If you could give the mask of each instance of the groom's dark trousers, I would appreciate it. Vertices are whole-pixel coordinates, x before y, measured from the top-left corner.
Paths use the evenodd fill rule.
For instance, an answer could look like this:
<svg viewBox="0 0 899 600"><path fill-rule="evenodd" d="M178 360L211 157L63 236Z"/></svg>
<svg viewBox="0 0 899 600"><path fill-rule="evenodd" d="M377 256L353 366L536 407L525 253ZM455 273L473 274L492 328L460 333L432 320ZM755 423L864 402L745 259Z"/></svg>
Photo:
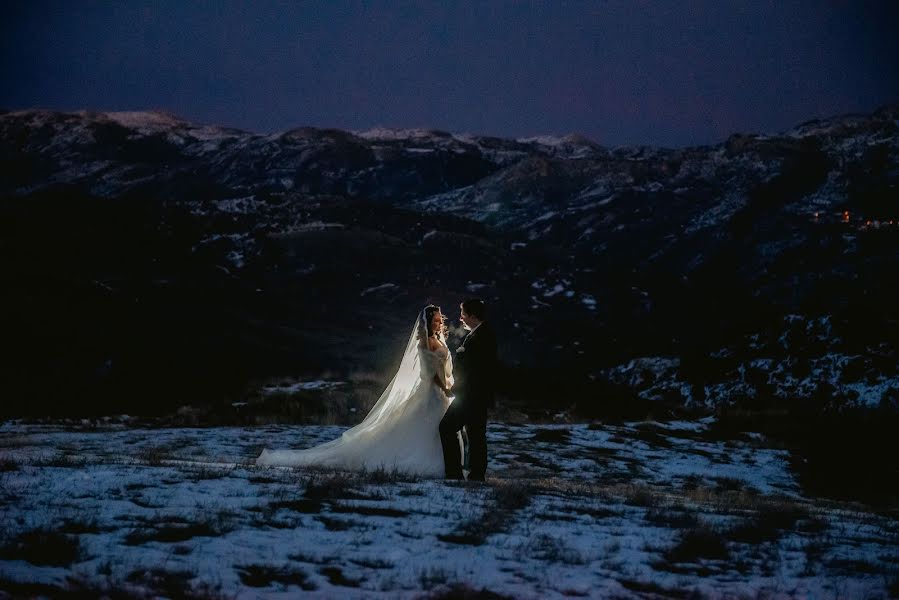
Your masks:
<svg viewBox="0 0 899 600"><path fill-rule="evenodd" d="M458 439L458 433L464 426L467 433L469 445L469 479L482 481L485 477L487 461L486 426L487 415L485 410L480 414L471 414L476 411L468 411L458 399L451 404L441 422L439 427L445 462L446 478L451 479L463 479L461 450Z"/></svg>

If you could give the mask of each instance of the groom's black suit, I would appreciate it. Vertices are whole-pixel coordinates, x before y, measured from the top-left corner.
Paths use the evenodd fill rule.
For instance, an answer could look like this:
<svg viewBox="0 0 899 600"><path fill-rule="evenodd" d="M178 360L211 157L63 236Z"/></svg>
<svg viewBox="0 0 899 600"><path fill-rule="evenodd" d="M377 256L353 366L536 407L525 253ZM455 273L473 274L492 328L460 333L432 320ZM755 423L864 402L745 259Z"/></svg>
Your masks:
<svg viewBox="0 0 899 600"><path fill-rule="evenodd" d="M455 398L442 420L439 427L443 450L447 478L461 479L463 475L457 432L465 426L469 444L470 480L484 480L487 463L486 430L487 410L493 405L495 372L497 364L496 335L489 322L483 322L470 333L456 352L454 364L454 388Z"/></svg>

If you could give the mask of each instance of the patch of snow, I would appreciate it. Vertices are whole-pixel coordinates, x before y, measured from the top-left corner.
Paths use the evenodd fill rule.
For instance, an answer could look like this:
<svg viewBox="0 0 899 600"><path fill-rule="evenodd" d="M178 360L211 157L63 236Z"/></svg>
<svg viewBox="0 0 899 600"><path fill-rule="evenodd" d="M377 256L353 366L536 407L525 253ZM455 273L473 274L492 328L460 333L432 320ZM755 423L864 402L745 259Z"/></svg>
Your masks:
<svg viewBox="0 0 899 600"><path fill-rule="evenodd" d="M634 590L689 590L704 597L757 597L786 593L814 597L886 597L889 574L899 559L890 517L852 505L851 509L802 498L790 469L788 451L740 441L719 441L705 434L712 421L658 423L649 421L616 425L488 425L489 470L487 484L458 484L412 477L388 478L310 469L255 467L252 462L262 448L305 448L339 437L345 426L280 426L201 428L64 427L0 423L0 458L6 466L1 491L8 539L35 530L90 526L86 532L66 534L80 545L84 555L64 567L35 565L15 556L0 558L0 580L48 586L45 596L72 577L95 585L152 585L155 572L187 575L164 580L164 588L146 589L147 595L191 595L189 586L203 584L228 597L340 597L411 598L447 591L453 582L515 598L638 597ZM775 562L756 566L759 546L729 541L727 559L697 562L704 570L659 568L660 561L691 529L658 518L682 513L726 530L749 522L771 502L819 518L824 531L816 535L798 529L783 532L762 544ZM722 480L746 487L758 508L731 504L713 489ZM821 558L810 575L805 547L813 542ZM293 584L263 575L281 570L296 573ZM245 574L255 567L263 574L251 588ZM864 568L842 568L848 559ZM300 580L316 589L302 591Z"/></svg>
<svg viewBox="0 0 899 600"><path fill-rule="evenodd" d="M552 297L561 293L565 291L566 288L561 283L557 283L553 288L549 290L544 292L544 297Z"/></svg>
<svg viewBox="0 0 899 600"><path fill-rule="evenodd" d="M340 229L345 229L346 225L342 223L317 221L313 221L311 222L297 224L290 227L283 232L287 234L292 233L315 231L333 230Z"/></svg>
<svg viewBox="0 0 899 600"><path fill-rule="evenodd" d="M120 111L102 113L109 119L125 127L138 130L153 131L168 130L174 127L189 125L189 122L170 114L156 111Z"/></svg>
<svg viewBox="0 0 899 600"><path fill-rule="evenodd" d="M899 391L899 377L889 378L880 376L874 383L863 382L847 383L840 385L839 389L844 392L851 392L857 395L857 403L864 406L875 407L879 405L886 393L894 389Z"/></svg>
<svg viewBox="0 0 899 600"><path fill-rule="evenodd" d="M364 296L371 293L385 290L397 288L397 285L392 283L385 283L380 285L368 288L364 290L360 293L360 296Z"/></svg>
<svg viewBox="0 0 899 600"><path fill-rule="evenodd" d="M217 210L227 213L240 214L249 214L256 213L261 203L253 194L249 196L220 200L215 203Z"/></svg>
<svg viewBox="0 0 899 600"><path fill-rule="evenodd" d="M534 309L536 309L540 307L551 307L551 305L547 303L540 300L534 296L529 297L533 303L531 307Z"/></svg>
<svg viewBox="0 0 899 600"><path fill-rule="evenodd" d="M685 226L684 233L689 235L706 228L718 226L722 224L728 220L740 210L746 206L747 200L746 196L741 192L732 192L708 210L697 216L689 223Z"/></svg>
<svg viewBox="0 0 899 600"><path fill-rule="evenodd" d="M271 385L263 386L261 390L264 395L270 395L278 393L295 393L299 391L320 391L327 390L346 385L346 382L338 381L315 380L311 381L296 382L285 385Z"/></svg>
<svg viewBox="0 0 899 600"><path fill-rule="evenodd" d="M246 263L244 253L235 250L228 253L225 257L235 268L239 269L244 267Z"/></svg>
<svg viewBox="0 0 899 600"><path fill-rule="evenodd" d="M440 132L436 132L433 130L417 128L407 129L377 127L363 131L352 131L356 136L368 140L397 141L419 140L424 139L435 140L439 141L456 138L451 134L444 135Z"/></svg>
<svg viewBox="0 0 899 600"><path fill-rule="evenodd" d="M634 191L641 192L645 192L656 193L661 191L664 189L664 185L658 182L652 182L647 184L639 186L635 186L631 189Z"/></svg>

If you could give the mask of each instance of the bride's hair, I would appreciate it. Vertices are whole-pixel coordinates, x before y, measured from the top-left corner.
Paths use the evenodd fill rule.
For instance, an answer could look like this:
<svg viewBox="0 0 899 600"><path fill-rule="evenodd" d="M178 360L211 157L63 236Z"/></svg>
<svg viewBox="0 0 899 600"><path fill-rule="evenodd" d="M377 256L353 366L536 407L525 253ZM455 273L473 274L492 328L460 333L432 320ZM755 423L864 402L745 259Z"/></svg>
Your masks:
<svg viewBox="0 0 899 600"><path fill-rule="evenodd" d="M446 338L447 328L445 324L445 317L442 316L441 323L437 332L433 331L431 322L434 314L441 312L440 307L433 305L429 305L424 308L425 314L425 320L427 327L427 331L429 338L432 334L436 333L439 338Z"/></svg>

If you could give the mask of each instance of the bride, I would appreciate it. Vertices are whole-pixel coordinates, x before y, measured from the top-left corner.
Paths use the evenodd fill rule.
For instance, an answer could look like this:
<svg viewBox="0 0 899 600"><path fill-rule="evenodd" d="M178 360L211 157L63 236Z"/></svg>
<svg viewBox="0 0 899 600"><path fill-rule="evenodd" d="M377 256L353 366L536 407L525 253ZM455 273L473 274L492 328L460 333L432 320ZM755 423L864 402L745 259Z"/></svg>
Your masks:
<svg viewBox="0 0 899 600"><path fill-rule="evenodd" d="M303 450L264 450L255 463L262 466L323 466L347 469L375 469L398 470L426 476L443 477L445 472L442 448L438 430L440 422L452 400L448 395L453 383L451 355L446 344L444 318L438 306L430 305L422 309L414 326L397 373L363 421L334 440Z"/></svg>

